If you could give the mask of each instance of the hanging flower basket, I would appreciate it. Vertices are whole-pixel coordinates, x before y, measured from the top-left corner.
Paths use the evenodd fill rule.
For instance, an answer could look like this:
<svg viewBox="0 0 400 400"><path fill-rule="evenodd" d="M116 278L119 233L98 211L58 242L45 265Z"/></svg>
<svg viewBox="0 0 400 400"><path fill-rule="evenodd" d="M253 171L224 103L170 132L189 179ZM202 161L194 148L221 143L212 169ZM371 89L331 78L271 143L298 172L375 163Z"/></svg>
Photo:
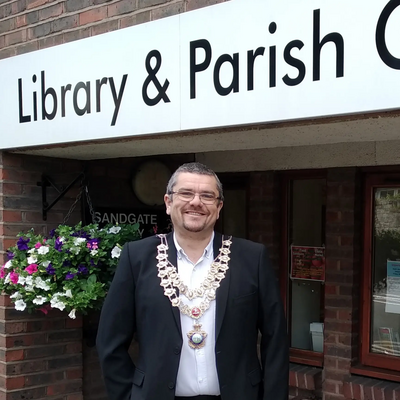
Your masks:
<svg viewBox="0 0 400 400"><path fill-rule="evenodd" d="M70 318L74 318L77 312L85 313L90 309L99 309L105 297L116 268L123 245L129 241L140 239L139 225L115 225L110 224L100 229L97 224L84 226L80 223L74 227L62 225L51 231L48 237L36 234L33 230L18 234L18 242L7 251L8 261L0 268L0 290L9 295L13 302L16 310L31 312L37 310L47 313L51 308L68 311Z"/></svg>

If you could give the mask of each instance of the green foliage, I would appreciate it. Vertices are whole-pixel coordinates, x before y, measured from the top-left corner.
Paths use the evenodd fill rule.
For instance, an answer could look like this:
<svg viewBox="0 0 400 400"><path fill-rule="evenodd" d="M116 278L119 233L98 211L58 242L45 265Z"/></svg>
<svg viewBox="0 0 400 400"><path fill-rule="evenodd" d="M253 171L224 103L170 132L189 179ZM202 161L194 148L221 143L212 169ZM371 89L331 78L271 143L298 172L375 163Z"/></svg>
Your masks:
<svg viewBox="0 0 400 400"><path fill-rule="evenodd" d="M74 318L77 311L85 313L89 309L100 308L108 289L118 263L122 246L129 241L140 239L139 225L115 225L110 224L101 229L95 224L84 226L80 223L74 227L61 225L51 232L47 238L32 231L18 233L18 242L7 251L9 261L0 268L0 290L10 295L17 310L40 310L46 313L51 308L70 311L69 317Z"/></svg>

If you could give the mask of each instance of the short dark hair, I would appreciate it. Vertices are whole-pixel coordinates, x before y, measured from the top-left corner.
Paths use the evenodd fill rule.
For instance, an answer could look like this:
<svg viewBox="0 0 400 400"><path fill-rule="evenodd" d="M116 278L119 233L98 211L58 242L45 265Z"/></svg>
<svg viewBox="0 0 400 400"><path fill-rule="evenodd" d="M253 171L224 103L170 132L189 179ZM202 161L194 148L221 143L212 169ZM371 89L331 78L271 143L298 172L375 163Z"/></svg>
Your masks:
<svg viewBox="0 0 400 400"><path fill-rule="evenodd" d="M203 164L196 162L186 163L180 166L173 174L169 180L166 190L167 195L172 194L174 186L176 185L177 178L180 173L191 173L195 174L212 176L216 179L217 187L219 195L220 200L222 201L224 200L222 184L219 179L215 172Z"/></svg>

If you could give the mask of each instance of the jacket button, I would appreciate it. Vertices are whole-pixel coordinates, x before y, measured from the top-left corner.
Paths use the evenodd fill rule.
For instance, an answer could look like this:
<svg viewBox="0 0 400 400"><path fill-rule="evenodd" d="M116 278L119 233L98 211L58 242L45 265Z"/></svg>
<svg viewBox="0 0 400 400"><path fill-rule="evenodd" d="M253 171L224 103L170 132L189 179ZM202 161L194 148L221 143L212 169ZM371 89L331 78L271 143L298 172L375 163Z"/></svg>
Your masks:
<svg viewBox="0 0 400 400"><path fill-rule="evenodd" d="M174 389L175 385L174 382L169 382L168 387L170 389Z"/></svg>
<svg viewBox="0 0 400 400"><path fill-rule="evenodd" d="M177 355L181 353L181 348L177 346L177 347L174 348L174 353Z"/></svg>

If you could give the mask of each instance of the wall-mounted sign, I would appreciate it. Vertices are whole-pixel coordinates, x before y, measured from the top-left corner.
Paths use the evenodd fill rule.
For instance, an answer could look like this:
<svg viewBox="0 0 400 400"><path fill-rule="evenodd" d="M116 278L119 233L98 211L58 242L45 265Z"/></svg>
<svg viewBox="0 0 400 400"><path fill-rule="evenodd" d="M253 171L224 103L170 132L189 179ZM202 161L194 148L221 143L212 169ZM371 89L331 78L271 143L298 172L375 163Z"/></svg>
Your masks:
<svg viewBox="0 0 400 400"><path fill-rule="evenodd" d="M301 279L321 281L325 281L325 247L296 246L291 246L291 273L290 275L292 279Z"/></svg>
<svg viewBox="0 0 400 400"><path fill-rule="evenodd" d="M396 109L400 107L400 0L332 0L328 1L306 0L235 0L136 26L9 58L0 62L0 124L6 134L0 135L0 148L4 149L161 133L272 122Z"/></svg>
<svg viewBox="0 0 400 400"><path fill-rule="evenodd" d="M95 207L95 214L94 223L99 224L100 228L110 223L113 224L139 224L139 234L144 238L159 233L167 233L171 231L172 227L169 217L165 212L165 210L151 209L129 209L101 208ZM91 217L89 211L86 209L86 220L89 221Z"/></svg>

